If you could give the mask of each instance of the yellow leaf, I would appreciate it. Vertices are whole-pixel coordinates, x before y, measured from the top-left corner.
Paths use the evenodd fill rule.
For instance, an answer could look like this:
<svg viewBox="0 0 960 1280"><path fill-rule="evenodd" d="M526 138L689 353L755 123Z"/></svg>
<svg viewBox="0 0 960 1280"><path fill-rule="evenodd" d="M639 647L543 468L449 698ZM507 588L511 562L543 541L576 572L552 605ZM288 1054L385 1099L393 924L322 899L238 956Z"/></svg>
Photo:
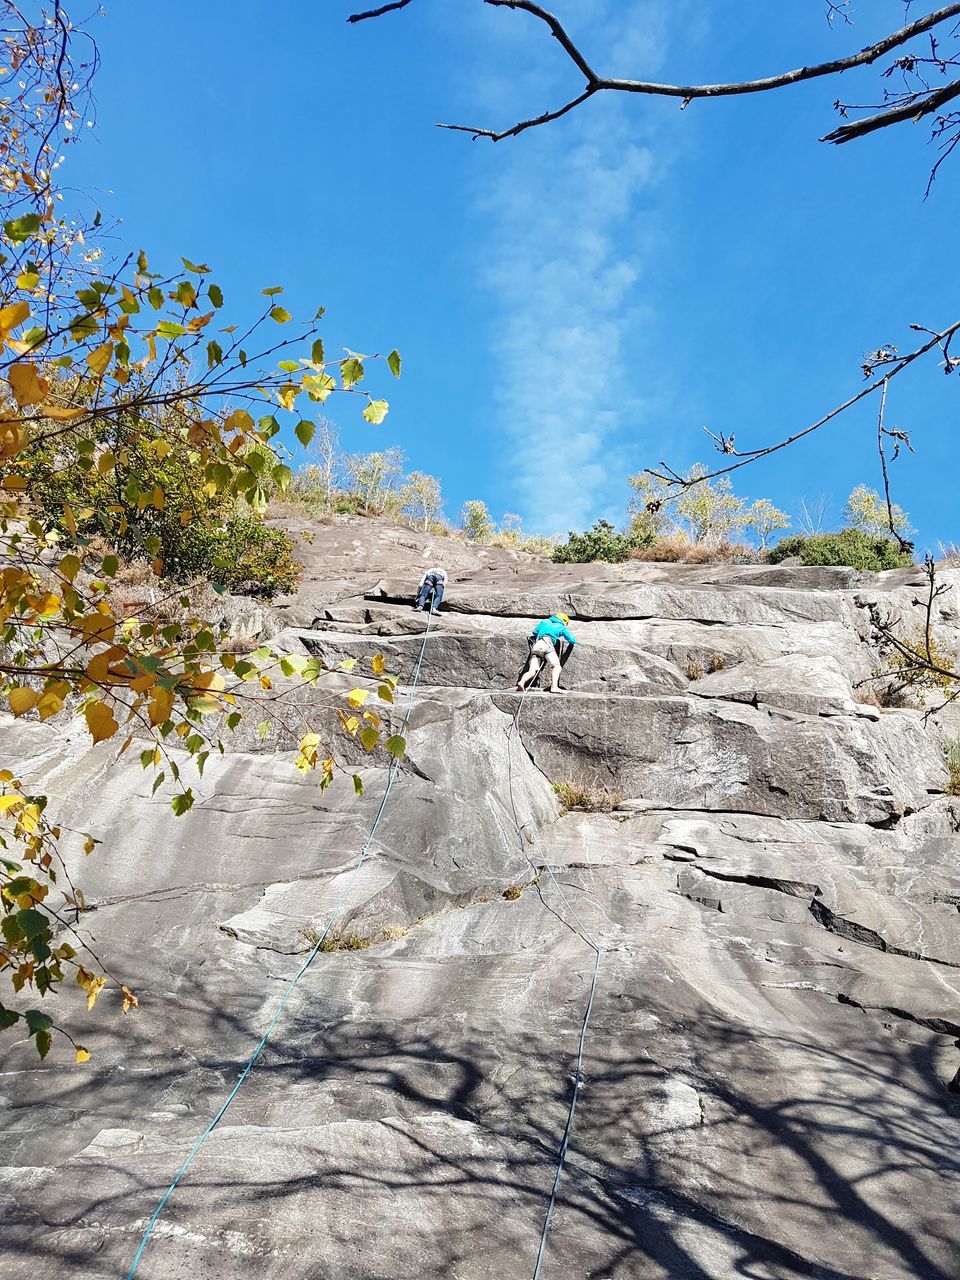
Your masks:
<svg viewBox="0 0 960 1280"><path fill-rule="evenodd" d="M76 1052L75 1059L77 1063L83 1063L89 1061L91 1056L87 1049L78 1045L76 1048Z"/></svg>
<svg viewBox="0 0 960 1280"><path fill-rule="evenodd" d="M339 669L345 672L350 672L356 666L358 659L354 658L345 659L339 666Z"/></svg>
<svg viewBox="0 0 960 1280"><path fill-rule="evenodd" d="M48 404L43 407L41 411L43 417L60 421L71 421L84 416L87 411L83 408L54 406Z"/></svg>
<svg viewBox="0 0 960 1280"><path fill-rule="evenodd" d="M148 714L151 725L156 726L165 722L168 718L173 706L174 696L172 691L162 687L157 687L154 692L148 707Z"/></svg>
<svg viewBox="0 0 960 1280"><path fill-rule="evenodd" d="M192 710L198 711L202 714L212 714L222 710L220 700L215 695L209 694L204 694L198 697L190 699L190 706Z"/></svg>
<svg viewBox="0 0 960 1280"><path fill-rule="evenodd" d="M2 488L6 490L24 490L27 486L26 478L22 475L10 474L3 477L2 484Z"/></svg>
<svg viewBox="0 0 960 1280"><path fill-rule="evenodd" d="M39 376L36 366L31 361L10 366L8 377L13 394L18 406L23 407L41 403L49 392L49 383Z"/></svg>
<svg viewBox="0 0 960 1280"><path fill-rule="evenodd" d="M355 689L349 692L347 699L350 706L355 707L362 707L368 696L368 692L360 689Z"/></svg>
<svg viewBox="0 0 960 1280"><path fill-rule="evenodd" d="M110 708L98 701L92 701L84 709L84 715L88 728L95 743L110 738L118 729L118 725Z"/></svg>
<svg viewBox="0 0 960 1280"><path fill-rule="evenodd" d="M8 794L0 797L0 814L14 807L23 803L22 797Z"/></svg>
<svg viewBox="0 0 960 1280"><path fill-rule="evenodd" d="M58 713L64 707L63 699L51 691L45 691L37 700L36 708L41 720L45 720Z"/></svg>
<svg viewBox="0 0 960 1280"><path fill-rule="evenodd" d="M0 423L0 460L7 460L17 455L26 447L29 437L24 427L18 423L9 420Z"/></svg>
<svg viewBox="0 0 960 1280"><path fill-rule="evenodd" d="M37 692L30 688L25 686L19 686L10 690L9 695L10 708L14 716L21 716L33 708L37 701Z"/></svg>
<svg viewBox="0 0 960 1280"><path fill-rule="evenodd" d="M91 979L84 985L88 995L88 1011L93 1009L98 996L105 985L106 980L102 977L96 977Z"/></svg>
<svg viewBox="0 0 960 1280"><path fill-rule="evenodd" d="M87 355L86 360L87 365L95 375L99 377L103 375L109 364L114 350L113 343L109 342L103 344Z"/></svg>
<svg viewBox="0 0 960 1280"><path fill-rule="evenodd" d="M95 839L88 834L84 842L83 851L85 855L89 855L94 850L96 843Z"/></svg>
<svg viewBox="0 0 960 1280"><path fill-rule="evenodd" d="M131 1007L139 1007L139 1000L124 984L122 987L123 1001L122 1010L125 1014Z"/></svg>
<svg viewBox="0 0 960 1280"><path fill-rule="evenodd" d="M26 320L30 314L30 305L25 301L21 301L0 309L0 328L4 336Z"/></svg>
<svg viewBox="0 0 960 1280"><path fill-rule="evenodd" d="M152 503L155 509L159 510L163 510L165 503L165 497L164 490L159 486L155 486L152 498Z"/></svg>
<svg viewBox="0 0 960 1280"><path fill-rule="evenodd" d="M104 475L115 468L116 464L116 460L112 452L106 451L99 456L97 460L97 470L100 475Z"/></svg>
<svg viewBox="0 0 960 1280"><path fill-rule="evenodd" d="M385 669L385 661L383 653L376 653L372 660L372 670L374 675L381 676Z"/></svg>
<svg viewBox="0 0 960 1280"><path fill-rule="evenodd" d="M34 804L30 804L25 807L23 811L19 816L19 820L23 828L28 835L32 835L37 829L40 819L40 807Z"/></svg>

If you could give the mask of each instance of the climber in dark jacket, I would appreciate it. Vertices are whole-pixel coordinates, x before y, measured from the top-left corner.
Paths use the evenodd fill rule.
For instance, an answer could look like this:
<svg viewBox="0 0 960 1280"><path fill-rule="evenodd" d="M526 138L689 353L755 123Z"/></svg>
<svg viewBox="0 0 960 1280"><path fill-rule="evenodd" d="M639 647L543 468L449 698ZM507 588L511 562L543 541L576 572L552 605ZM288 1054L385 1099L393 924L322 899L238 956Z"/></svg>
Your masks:
<svg viewBox="0 0 960 1280"><path fill-rule="evenodd" d="M551 679L549 693L562 693L559 684L561 664L558 652L559 643L562 638L572 647L577 642L568 629L569 616L560 612L537 624L533 631L529 665L516 686L517 692L523 692L529 683L533 680L544 663L549 667Z"/></svg>

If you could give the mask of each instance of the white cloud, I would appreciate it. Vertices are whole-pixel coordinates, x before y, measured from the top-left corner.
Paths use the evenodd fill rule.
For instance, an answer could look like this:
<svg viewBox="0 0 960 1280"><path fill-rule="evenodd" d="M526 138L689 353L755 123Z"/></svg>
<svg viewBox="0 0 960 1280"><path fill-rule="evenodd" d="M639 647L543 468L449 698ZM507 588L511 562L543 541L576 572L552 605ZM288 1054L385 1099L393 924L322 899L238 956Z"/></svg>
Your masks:
<svg viewBox="0 0 960 1280"><path fill-rule="evenodd" d="M493 355L497 372L496 421L510 459L515 502L530 526L550 533L586 525L600 514L622 515L623 464L618 465L619 433L641 415L637 371L628 367L625 348L644 321L641 289L646 265L658 250L651 217L641 199L657 180L662 161L644 131L642 103L604 94L562 120L495 146L495 162L486 166L491 182L477 201L481 224L479 277L494 301ZM499 71L476 89L486 115L499 122L524 117L577 91L578 77L550 38L530 22L497 34ZM591 38L588 55L599 68L648 74L663 56L663 6L651 0L623 9L622 0L582 0L576 5L553 5L577 32ZM514 82L503 70L503 57L522 59ZM602 48L597 33L616 32L616 47ZM477 49L481 61L493 51Z"/></svg>

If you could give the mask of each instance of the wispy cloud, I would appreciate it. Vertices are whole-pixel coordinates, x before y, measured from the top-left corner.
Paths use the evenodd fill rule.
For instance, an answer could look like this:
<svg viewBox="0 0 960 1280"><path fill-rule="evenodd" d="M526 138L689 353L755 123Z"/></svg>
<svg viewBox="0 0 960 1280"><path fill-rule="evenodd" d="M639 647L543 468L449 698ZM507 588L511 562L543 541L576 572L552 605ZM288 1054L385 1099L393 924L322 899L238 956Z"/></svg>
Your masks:
<svg viewBox="0 0 960 1280"><path fill-rule="evenodd" d="M510 488L530 526L552 533L581 525L622 508L623 463L618 468L619 434L641 416L638 370L627 367L626 346L644 321L641 281L657 247L646 199L663 166L657 149L643 133L643 111L610 95L557 123L495 146L497 163L486 166L491 181L477 202L482 221L480 278L495 303L493 351L499 376L494 408L511 464ZM591 34L591 56L604 67L651 70L662 59L664 6L654 0L625 7L621 0L583 0L558 7L573 29ZM540 110L544 101L558 103L577 81L553 43L529 23L499 39L522 40L522 67L514 85L501 75L485 84L485 94L498 121ZM598 48L597 33L616 31L617 47Z"/></svg>

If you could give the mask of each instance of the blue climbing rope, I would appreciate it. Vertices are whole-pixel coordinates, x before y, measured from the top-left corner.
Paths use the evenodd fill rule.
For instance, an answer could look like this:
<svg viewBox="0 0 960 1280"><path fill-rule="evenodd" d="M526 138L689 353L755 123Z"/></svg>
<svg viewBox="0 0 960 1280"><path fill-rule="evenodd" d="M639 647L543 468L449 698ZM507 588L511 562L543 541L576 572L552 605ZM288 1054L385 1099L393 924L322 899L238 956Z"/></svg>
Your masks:
<svg viewBox="0 0 960 1280"><path fill-rule="evenodd" d="M286 1006L291 995L313 962L334 923L341 913L376 835L401 766L400 758L394 758L391 762L385 787L369 834L361 849L356 863L325 928L301 966L289 983L274 1015L234 1086L217 1112L199 1137L157 1205L145 1229L127 1275L127 1280L132 1280L157 1222L174 1191L204 1144L223 1117L261 1055ZM400 733L406 733L414 703L415 692L419 680L430 631L432 612L428 612L423 638L409 691Z"/></svg>
<svg viewBox="0 0 960 1280"><path fill-rule="evenodd" d="M559 896L576 927L575 931L594 952L593 972L580 1032L572 1092L565 1127L559 1148L554 1179L542 1227L532 1280L540 1280L550 1231L573 1129L577 1104L583 1081L583 1063L588 1032L600 970L603 948L589 933L570 902L549 861L544 858L544 865ZM521 823L515 801L513 786L512 739L519 731L519 722L526 688L521 693L508 737L508 789L514 818L521 841L527 823ZM536 875L536 869L524 847L524 855ZM533 683L542 671L543 660L540 667Z"/></svg>

